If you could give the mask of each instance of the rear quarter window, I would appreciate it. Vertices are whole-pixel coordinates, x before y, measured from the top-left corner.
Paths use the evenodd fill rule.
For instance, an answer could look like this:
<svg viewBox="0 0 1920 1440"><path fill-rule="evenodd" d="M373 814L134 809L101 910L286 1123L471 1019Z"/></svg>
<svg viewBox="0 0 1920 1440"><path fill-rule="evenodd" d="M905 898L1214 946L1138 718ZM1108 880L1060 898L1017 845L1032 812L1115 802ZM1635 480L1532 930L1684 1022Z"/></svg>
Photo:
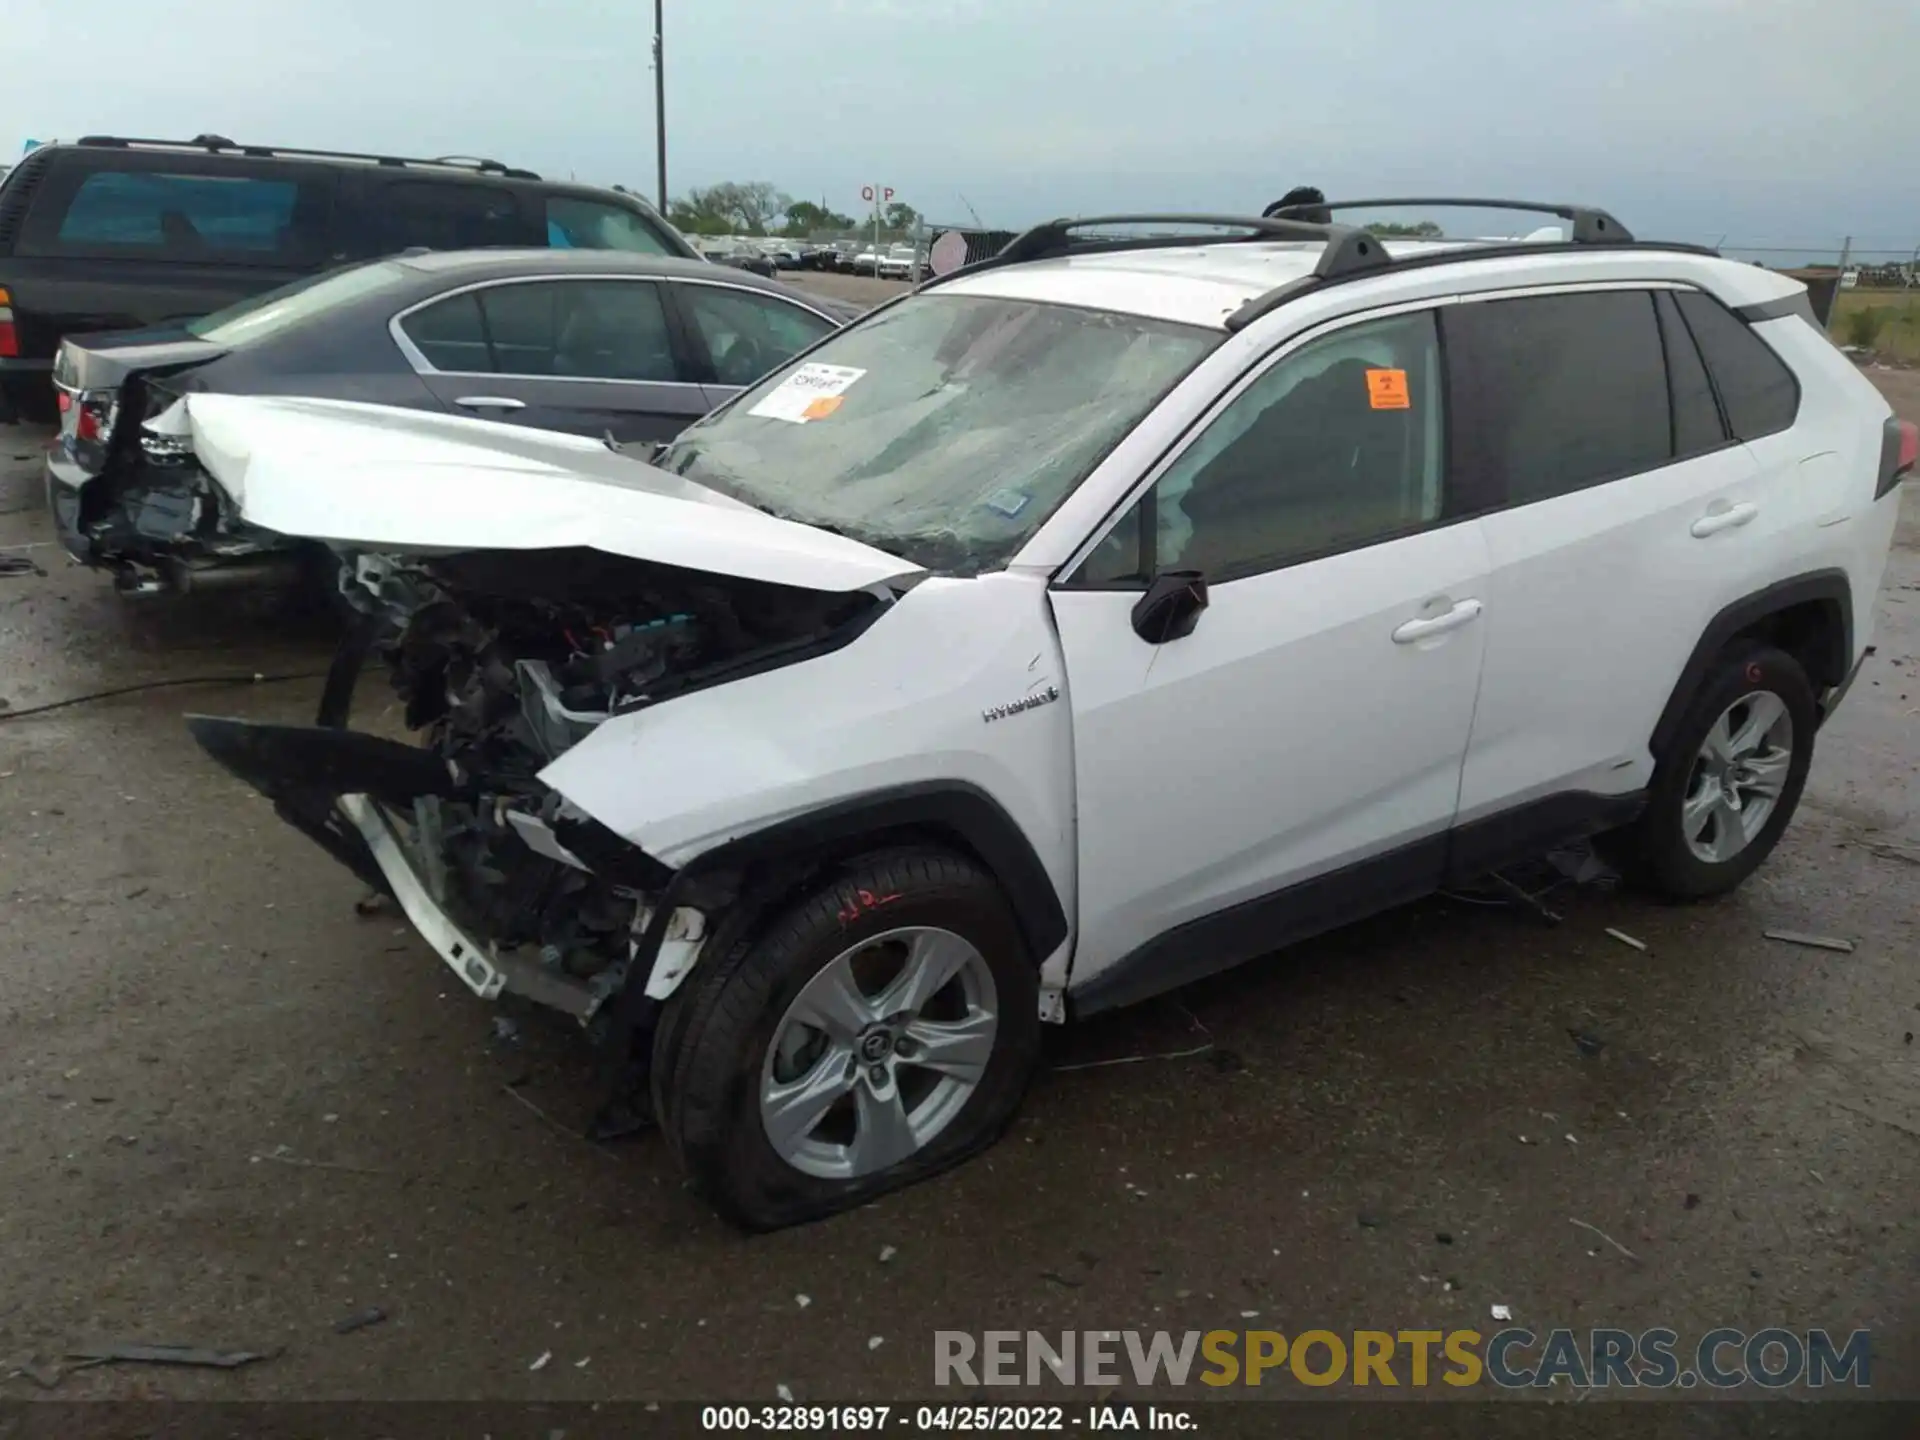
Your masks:
<svg viewBox="0 0 1920 1440"><path fill-rule="evenodd" d="M1678 294L1678 306L1700 350L1721 401L1731 431L1738 440L1749 441L1791 428L1797 416L1800 388L1792 372L1764 340L1715 298L1695 290Z"/></svg>
<svg viewBox="0 0 1920 1440"><path fill-rule="evenodd" d="M250 174L239 168L218 173L151 164L143 158L124 165L69 164L56 171L37 196L18 249L22 255L146 259L163 261L296 266L314 262L324 253L333 179L319 172L305 178L288 170Z"/></svg>

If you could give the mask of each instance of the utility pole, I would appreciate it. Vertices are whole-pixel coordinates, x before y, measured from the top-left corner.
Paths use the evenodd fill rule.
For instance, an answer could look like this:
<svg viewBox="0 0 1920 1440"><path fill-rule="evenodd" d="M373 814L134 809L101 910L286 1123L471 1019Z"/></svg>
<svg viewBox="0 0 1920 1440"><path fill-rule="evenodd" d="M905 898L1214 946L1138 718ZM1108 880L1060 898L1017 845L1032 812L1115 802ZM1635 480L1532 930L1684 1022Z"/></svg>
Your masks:
<svg viewBox="0 0 1920 1440"><path fill-rule="evenodd" d="M668 213L667 159L663 22L664 0L654 0L654 19L653 52L655 79L658 201L660 212L663 216Z"/></svg>

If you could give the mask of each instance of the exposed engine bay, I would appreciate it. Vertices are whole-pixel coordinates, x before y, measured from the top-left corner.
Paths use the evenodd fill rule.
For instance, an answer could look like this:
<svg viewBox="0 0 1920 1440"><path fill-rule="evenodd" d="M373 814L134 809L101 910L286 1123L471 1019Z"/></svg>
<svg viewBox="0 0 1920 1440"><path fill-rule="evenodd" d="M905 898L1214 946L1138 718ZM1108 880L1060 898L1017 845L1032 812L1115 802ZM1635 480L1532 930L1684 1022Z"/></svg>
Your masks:
<svg viewBox="0 0 1920 1440"><path fill-rule="evenodd" d="M502 951L520 949L549 977L586 984L595 1002L617 989L665 871L598 826L538 780L540 770L604 721L688 691L796 660L850 639L883 606L873 594L821 592L703 573L582 549L523 552L472 552L421 560L350 553L343 568L342 589L375 628L372 656L383 662L405 710L405 723L445 765L451 784L413 798L411 815L392 816L411 829L409 851L432 897L472 934Z"/></svg>

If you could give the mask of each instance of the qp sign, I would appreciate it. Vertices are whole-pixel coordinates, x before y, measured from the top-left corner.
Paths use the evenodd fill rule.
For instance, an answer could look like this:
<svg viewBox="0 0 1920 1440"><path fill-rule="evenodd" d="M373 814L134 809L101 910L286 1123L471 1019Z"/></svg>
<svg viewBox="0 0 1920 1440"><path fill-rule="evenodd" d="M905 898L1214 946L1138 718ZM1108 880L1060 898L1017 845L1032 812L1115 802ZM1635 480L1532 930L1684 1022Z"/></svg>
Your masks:
<svg viewBox="0 0 1920 1440"><path fill-rule="evenodd" d="M877 194L882 203L890 203L896 191L891 187L877 187L869 185L861 187L861 201L871 204L875 202Z"/></svg>

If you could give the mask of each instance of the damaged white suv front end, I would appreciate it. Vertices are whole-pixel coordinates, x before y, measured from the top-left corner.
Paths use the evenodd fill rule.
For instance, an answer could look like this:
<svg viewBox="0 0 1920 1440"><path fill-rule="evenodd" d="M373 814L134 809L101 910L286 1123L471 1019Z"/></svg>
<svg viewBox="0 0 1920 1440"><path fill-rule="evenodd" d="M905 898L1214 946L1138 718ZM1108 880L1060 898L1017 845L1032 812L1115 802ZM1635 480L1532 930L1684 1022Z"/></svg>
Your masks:
<svg viewBox="0 0 1920 1440"><path fill-rule="evenodd" d="M960 1159L991 1140L1019 1100L1045 1018L1062 1019L1075 876L1072 733L1045 569L1009 563L1059 502L1218 337L1195 328L1015 301L957 299L878 315L691 430L655 466L575 436L337 402L192 395L171 421L247 523L328 546L340 558L342 595L361 618L343 645L311 727L196 716L190 725L205 750L370 885L391 895L462 983L483 999L515 992L581 1020L610 1069L609 1126L650 1111L719 1207L750 1226L785 1224L842 1207ZM754 1070L762 1119L702 1130L726 1055ZM356 680L377 665L404 705L404 728L380 735L348 728ZM737 970L776 965L770 1035L727 1032L748 983ZM1065 360L1038 386L1019 361ZM801 954L781 958L795 925L814 926Z"/></svg>

